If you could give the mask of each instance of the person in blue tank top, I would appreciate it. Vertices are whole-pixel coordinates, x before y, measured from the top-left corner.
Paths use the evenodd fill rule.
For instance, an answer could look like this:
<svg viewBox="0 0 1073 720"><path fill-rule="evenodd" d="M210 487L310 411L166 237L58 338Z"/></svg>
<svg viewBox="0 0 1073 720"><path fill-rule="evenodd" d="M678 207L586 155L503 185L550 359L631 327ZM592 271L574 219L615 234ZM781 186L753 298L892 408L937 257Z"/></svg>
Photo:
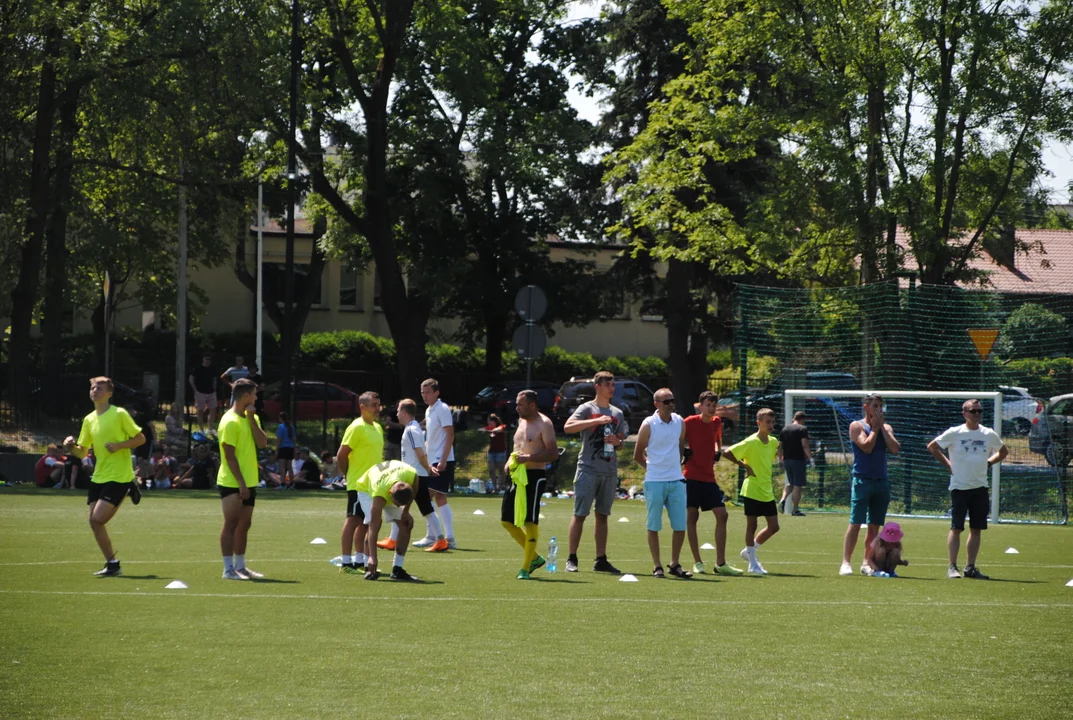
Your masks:
<svg viewBox="0 0 1073 720"><path fill-rule="evenodd" d="M869 562L873 543L884 523L890 499L890 485L887 467L887 456L897 454L900 450L900 444L894 435L891 426L885 422L882 396L870 394L863 398L863 419L851 423L849 433L854 459L851 475L851 506L850 523L845 536L843 558L839 575L852 575L852 557L858 538L860 525L867 523L866 548L861 568L861 575L871 575L872 571Z"/></svg>

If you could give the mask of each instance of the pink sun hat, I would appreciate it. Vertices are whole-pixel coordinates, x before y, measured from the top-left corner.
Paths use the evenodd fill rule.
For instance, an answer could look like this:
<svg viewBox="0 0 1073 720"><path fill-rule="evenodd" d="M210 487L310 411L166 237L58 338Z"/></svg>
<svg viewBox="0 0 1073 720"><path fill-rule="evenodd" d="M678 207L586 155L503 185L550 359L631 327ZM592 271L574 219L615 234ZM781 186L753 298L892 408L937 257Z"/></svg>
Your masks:
<svg viewBox="0 0 1073 720"><path fill-rule="evenodd" d="M894 522L888 522L881 531L879 537L886 542L895 543L899 542L903 538L903 533L898 523Z"/></svg>

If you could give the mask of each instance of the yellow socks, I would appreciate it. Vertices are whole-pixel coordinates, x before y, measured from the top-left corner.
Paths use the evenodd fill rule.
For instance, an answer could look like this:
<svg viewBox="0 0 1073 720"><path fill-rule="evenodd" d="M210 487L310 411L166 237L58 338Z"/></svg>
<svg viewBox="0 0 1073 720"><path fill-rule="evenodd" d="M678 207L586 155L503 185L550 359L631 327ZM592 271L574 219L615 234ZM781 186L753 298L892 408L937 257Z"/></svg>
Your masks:
<svg viewBox="0 0 1073 720"><path fill-rule="evenodd" d="M523 564L523 568L528 569L537 556L537 543L539 536L539 526L535 524L526 522L525 527L525 531L524 535L526 539L524 544L525 554Z"/></svg>

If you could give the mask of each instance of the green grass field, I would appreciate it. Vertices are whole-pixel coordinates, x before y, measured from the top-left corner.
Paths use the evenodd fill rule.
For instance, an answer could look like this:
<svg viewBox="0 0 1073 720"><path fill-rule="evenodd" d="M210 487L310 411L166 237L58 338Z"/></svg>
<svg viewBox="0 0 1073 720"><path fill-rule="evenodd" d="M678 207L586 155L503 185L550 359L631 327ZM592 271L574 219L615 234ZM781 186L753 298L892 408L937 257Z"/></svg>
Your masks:
<svg viewBox="0 0 1073 720"><path fill-rule="evenodd" d="M945 580L945 522L905 520L906 577L888 580L836 575L846 516L783 517L783 531L760 551L769 577L653 579L645 541L643 502L618 501L611 526L610 558L639 583L593 574L591 529L581 546L582 573L537 573L529 583L514 580L522 553L500 526L497 499L466 497L453 499L460 550L435 556L413 551L406 568L426 582L411 585L339 574L327 561L337 554L344 499L341 494L261 493L247 559L269 579L257 582L223 582L218 554L219 502L211 493L150 493L137 508L125 503L110 528L126 576L93 578L102 563L89 531L83 496L11 487L0 491L0 717L205 718L369 718L649 717L1068 718L1073 704L1073 573L1073 528L1001 524L986 532L980 564L996 581ZM571 505L551 499L543 509L542 548L553 533L564 542ZM740 509L732 507L729 550L740 567L743 522ZM702 542L711 540L711 518L702 525ZM189 585L187 590L164 589L175 578ZM715 551L702 551L710 565Z"/></svg>

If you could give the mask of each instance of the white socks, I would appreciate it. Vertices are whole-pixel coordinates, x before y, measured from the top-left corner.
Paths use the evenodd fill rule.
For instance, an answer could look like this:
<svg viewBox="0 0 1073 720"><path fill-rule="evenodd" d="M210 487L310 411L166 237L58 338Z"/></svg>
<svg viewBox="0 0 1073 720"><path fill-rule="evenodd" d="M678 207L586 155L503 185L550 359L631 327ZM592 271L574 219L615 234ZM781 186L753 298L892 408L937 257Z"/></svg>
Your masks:
<svg viewBox="0 0 1073 720"><path fill-rule="evenodd" d="M394 559L393 564L396 567L403 567L404 560L405 556L400 554L396 552L394 555Z"/></svg>
<svg viewBox="0 0 1073 720"><path fill-rule="evenodd" d="M392 541L397 541L398 537L398 524L392 521L391 525L389 537Z"/></svg>
<svg viewBox="0 0 1073 720"><path fill-rule="evenodd" d="M353 563L353 555L341 555L341 563L344 565L348 565Z"/></svg>
<svg viewBox="0 0 1073 720"><path fill-rule="evenodd" d="M449 504L445 504L437 508L438 513L441 517L445 533L448 539L454 539L453 522L453 514Z"/></svg>
<svg viewBox="0 0 1073 720"><path fill-rule="evenodd" d="M443 537L443 533L440 521L435 511L425 516L428 528L426 537L435 540Z"/></svg>
<svg viewBox="0 0 1073 720"><path fill-rule="evenodd" d="M234 568L234 556L228 555L223 556L224 570L226 572L232 571Z"/></svg>
<svg viewBox="0 0 1073 720"><path fill-rule="evenodd" d="M353 556L353 563L363 565L367 562L366 554L362 553L358 553Z"/></svg>
<svg viewBox="0 0 1073 720"><path fill-rule="evenodd" d="M245 569L245 558L244 554L237 554L233 556L233 561L234 569L238 570Z"/></svg>

